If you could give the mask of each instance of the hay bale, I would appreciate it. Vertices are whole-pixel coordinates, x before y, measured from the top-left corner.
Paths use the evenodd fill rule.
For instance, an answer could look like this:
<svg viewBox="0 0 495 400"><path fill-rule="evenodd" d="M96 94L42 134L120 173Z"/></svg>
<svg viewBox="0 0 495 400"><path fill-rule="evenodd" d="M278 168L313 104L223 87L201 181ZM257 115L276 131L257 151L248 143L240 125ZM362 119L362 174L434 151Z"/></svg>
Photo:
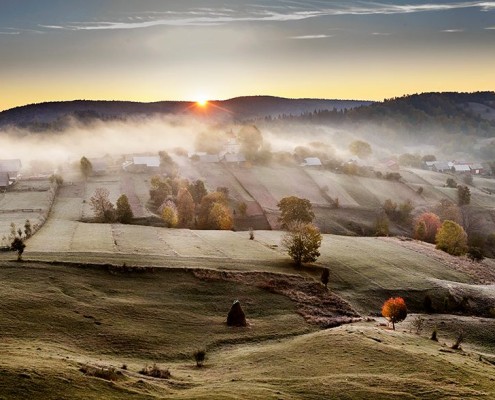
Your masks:
<svg viewBox="0 0 495 400"><path fill-rule="evenodd" d="M236 299L232 305L227 317L227 325L229 326L233 326L242 327L247 325L245 314L238 300L237 301Z"/></svg>

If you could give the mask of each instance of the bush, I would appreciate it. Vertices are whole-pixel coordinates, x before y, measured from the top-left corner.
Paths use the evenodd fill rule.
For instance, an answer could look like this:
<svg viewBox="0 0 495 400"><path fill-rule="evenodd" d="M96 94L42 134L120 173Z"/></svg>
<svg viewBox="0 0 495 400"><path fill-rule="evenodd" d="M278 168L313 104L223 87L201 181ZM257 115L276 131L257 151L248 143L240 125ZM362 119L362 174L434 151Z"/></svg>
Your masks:
<svg viewBox="0 0 495 400"><path fill-rule="evenodd" d="M484 260L484 255L482 249L478 247L469 247L468 250L467 254L468 258L472 261L479 262Z"/></svg>
<svg viewBox="0 0 495 400"><path fill-rule="evenodd" d="M115 381L119 379L122 375L122 373L118 371L113 367L96 367L85 365L80 368L81 372L88 376L92 376L100 378L106 380L111 381Z"/></svg>
<svg viewBox="0 0 495 400"><path fill-rule="evenodd" d="M452 178L447 178L446 182L446 186L449 188L457 188L457 182Z"/></svg>
<svg viewBox="0 0 495 400"><path fill-rule="evenodd" d="M169 369L162 369L155 364L152 365L154 366L145 366L139 373L143 375L154 377L154 378L169 379L171 376Z"/></svg>
<svg viewBox="0 0 495 400"><path fill-rule="evenodd" d="M196 350L193 354L194 358L196 362L197 367L202 367L206 357L206 350L202 349L198 350Z"/></svg>
<svg viewBox="0 0 495 400"><path fill-rule="evenodd" d="M434 310L431 297L429 295L425 295L423 302L423 308L426 313L430 313L434 312Z"/></svg>
<svg viewBox="0 0 495 400"><path fill-rule="evenodd" d="M412 325L415 329L416 334L420 334L421 333L423 329L425 324L425 320L422 316L418 315L413 319L412 324Z"/></svg>
<svg viewBox="0 0 495 400"><path fill-rule="evenodd" d="M320 279L321 283L327 288L327 287L329 280L329 272L330 272L328 268L324 268L322 271L322 273Z"/></svg>

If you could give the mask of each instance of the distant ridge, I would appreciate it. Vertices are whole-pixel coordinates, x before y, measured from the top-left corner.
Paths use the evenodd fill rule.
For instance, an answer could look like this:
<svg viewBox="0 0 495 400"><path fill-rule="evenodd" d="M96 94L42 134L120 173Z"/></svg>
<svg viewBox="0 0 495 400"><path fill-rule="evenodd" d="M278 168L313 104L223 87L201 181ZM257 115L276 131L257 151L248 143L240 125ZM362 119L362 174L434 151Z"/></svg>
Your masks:
<svg viewBox="0 0 495 400"><path fill-rule="evenodd" d="M195 102L183 101L163 101L146 103L127 101L74 100L39 103L21 106L0 112L0 128L9 126L26 128L35 131L56 130L63 129L69 117L75 118L83 122L98 120L116 120L134 116L144 116L193 113L197 110ZM373 104L369 101L348 100L310 99L293 99L270 96L245 96L222 101L214 100L209 102L208 112L204 111L204 115L220 116L224 115L236 120L255 119L268 117L289 116L296 116L316 111L349 109Z"/></svg>

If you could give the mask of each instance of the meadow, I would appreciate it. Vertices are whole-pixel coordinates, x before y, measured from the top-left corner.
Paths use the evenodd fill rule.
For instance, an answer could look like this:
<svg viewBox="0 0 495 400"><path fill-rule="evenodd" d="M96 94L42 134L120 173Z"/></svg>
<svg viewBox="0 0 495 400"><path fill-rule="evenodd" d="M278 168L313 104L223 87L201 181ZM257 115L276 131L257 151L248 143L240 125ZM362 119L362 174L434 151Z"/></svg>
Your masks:
<svg viewBox="0 0 495 400"><path fill-rule="evenodd" d="M371 398L389 399L488 398L495 396L495 321L495 264L490 260L477 263L448 255L427 244L395 238L355 237L324 234L319 259L313 264L296 269L280 244L283 231L255 230L253 241L246 231L198 231L147 226L82 222L92 215L88 202L96 187L108 188L112 202L125 191L139 216L151 215L146 206L150 175L117 173L83 180L73 178L59 189L45 225L27 243L22 264L11 253L0 253L0 331L3 351L0 369L0 399L44 398L97 399L230 398L270 399ZM324 206L323 188L328 184L328 193L338 193L344 203L336 212L365 210L365 204L379 204L389 193L397 202L415 193L411 185L424 185L430 174L406 173L408 184L347 176L323 171L298 171L297 183L311 182L311 198ZM269 211L291 186L286 182L294 169L282 167L273 178L264 167L228 171L223 167L209 169L207 173L217 179L227 172L226 184L239 199L255 201ZM392 332L380 315L381 304L392 295L405 298L411 315ZM239 300L247 316L247 328L230 328L224 323L233 300ZM155 364L171 373L169 380L143 376L139 370ZM205 348L207 357L204 367L196 367L193 352ZM461 351L449 349L461 329L466 336ZM322 268L330 268L328 292L319 281ZM425 315L424 296L429 296L437 313ZM443 191L440 179L427 186L435 195ZM424 319L424 331L415 333L414 321L419 316ZM25 197L26 208L44 200ZM428 339L434 329L438 331L439 343ZM101 371L100 377L88 375L88 371ZM421 197L416 204L434 199ZM0 208L11 205L6 199ZM9 195L24 196L20 191ZM462 302L463 310L454 309Z"/></svg>

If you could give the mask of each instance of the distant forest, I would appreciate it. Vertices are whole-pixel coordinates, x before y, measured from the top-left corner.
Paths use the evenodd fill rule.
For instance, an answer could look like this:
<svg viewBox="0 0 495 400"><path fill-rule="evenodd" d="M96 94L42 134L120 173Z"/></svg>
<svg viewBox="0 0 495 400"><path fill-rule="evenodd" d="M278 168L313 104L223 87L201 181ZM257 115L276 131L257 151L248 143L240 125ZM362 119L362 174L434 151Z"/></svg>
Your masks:
<svg viewBox="0 0 495 400"><path fill-rule="evenodd" d="M276 119L337 125L372 123L376 126L382 126L390 130L412 133L416 136L423 134L429 134L433 128L441 133L458 133L482 137L495 137L495 92L460 93L452 92L450 93L431 93L419 94L394 98L364 106L348 109L317 110L296 116L282 115Z"/></svg>

